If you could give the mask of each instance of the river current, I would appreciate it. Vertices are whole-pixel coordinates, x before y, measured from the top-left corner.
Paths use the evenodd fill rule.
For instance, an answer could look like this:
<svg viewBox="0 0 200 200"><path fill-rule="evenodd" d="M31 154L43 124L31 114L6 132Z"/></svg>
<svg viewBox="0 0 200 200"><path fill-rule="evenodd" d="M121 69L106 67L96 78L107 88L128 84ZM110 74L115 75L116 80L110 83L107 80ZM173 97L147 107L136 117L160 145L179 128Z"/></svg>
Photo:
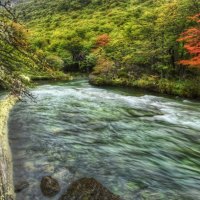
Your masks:
<svg viewBox="0 0 200 200"><path fill-rule="evenodd" d="M191 200L200 200L200 103L187 100L163 97L136 91L119 88L99 88L89 85L86 80L77 80L66 83L48 84L37 86L31 92L36 97L35 101L29 100L17 103L10 115L9 128L10 143L13 155L14 171L14 182L27 181L30 186L17 194L17 200L46 200L40 190L40 181L43 176L50 175L58 180L62 188L62 192L51 200L57 200L70 183L82 177L93 177L114 193L119 195L125 200L138 200L142 199L153 200L176 200L180 199Z"/></svg>

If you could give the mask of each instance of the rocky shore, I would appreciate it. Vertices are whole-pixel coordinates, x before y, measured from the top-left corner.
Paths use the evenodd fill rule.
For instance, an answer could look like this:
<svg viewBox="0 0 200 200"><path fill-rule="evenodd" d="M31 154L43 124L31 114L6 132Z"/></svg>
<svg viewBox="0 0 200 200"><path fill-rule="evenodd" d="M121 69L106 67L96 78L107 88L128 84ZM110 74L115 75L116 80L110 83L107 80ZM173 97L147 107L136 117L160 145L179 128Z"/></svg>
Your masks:
<svg viewBox="0 0 200 200"><path fill-rule="evenodd" d="M11 109L17 100L14 96L7 96L7 97L1 100L0 101L0 200L10 200L14 199L14 195L13 178L12 173L13 175L12 164L12 157L9 144L8 137L8 129L7 125L9 116L9 113Z"/></svg>

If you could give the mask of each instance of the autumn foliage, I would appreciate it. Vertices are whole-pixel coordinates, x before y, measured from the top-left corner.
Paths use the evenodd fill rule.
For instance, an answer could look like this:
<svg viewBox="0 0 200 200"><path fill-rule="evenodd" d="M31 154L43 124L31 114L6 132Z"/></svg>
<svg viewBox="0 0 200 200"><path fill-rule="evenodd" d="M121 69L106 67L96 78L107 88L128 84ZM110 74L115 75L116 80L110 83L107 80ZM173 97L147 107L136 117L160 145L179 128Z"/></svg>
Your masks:
<svg viewBox="0 0 200 200"><path fill-rule="evenodd" d="M182 33L181 38L177 41L181 41L185 42L184 48L185 48L187 52L191 55L191 58L186 60L181 60L179 63L183 65L188 65L188 66L200 68L200 13L192 17L189 18L198 24L194 27L188 29L184 32Z"/></svg>
<svg viewBox="0 0 200 200"><path fill-rule="evenodd" d="M96 46L98 47L102 47L107 46L110 41L110 36L107 34L101 34L103 35L99 35L96 40Z"/></svg>

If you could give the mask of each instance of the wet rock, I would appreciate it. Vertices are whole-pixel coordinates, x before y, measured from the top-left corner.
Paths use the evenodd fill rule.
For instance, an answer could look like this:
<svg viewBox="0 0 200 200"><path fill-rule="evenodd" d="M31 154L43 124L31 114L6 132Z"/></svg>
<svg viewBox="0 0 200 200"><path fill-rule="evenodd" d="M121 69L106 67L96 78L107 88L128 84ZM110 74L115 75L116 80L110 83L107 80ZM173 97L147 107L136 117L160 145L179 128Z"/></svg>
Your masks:
<svg viewBox="0 0 200 200"><path fill-rule="evenodd" d="M22 182L18 182L15 186L15 193L19 193L20 192L28 187L29 187L29 183L26 181L20 181Z"/></svg>
<svg viewBox="0 0 200 200"><path fill-rule="evenodd" d="M40 188L41 186L41 190L44 196L51 197L52 197L59 193L60 189L60 187L58 181L54 179L50 176L47 176L42 178Z"/></svg>
<svg viewBox="0 0 200 200"><path fill-rule="evenodd" d="M82 178L72 183L69 187L66 193L62 195L60 199L58 200L120 200L120 197L115 195L112 193L106 188L101 184L99 182L92 178Z"/></svg>

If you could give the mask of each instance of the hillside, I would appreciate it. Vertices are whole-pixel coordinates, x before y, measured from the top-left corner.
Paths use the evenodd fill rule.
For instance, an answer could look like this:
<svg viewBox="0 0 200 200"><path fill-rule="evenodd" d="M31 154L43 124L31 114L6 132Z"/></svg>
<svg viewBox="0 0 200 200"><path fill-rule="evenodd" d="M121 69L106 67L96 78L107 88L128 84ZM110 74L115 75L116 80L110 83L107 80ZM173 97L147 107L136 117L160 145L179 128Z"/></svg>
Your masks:
<svg viewBox="0 0 200 200"><path fill-rule="evenodd" d="M20 3L17 8L21 15L23 22L29 27L31 35L31 41L35 49L57 68L66 71L93 71L91 78L91 82L98 85L101 84L126 85L145 88L155 91L177 95L191 97L195 97L200 95L199 89L195 86L199 84L199 70L196 70L197 66L190 68L179 64L179 61L190 57L183 47L183 43L177 41L181 33L195 24L192 20L188 18L200 12L200 2L195 0L172 0L168 1L164 0L157 1L149 0L128 0L112 1L87 0L89 1L77 0L66 1L62 0L56 1L51 0L33 1L31 0Z"/></svg>

